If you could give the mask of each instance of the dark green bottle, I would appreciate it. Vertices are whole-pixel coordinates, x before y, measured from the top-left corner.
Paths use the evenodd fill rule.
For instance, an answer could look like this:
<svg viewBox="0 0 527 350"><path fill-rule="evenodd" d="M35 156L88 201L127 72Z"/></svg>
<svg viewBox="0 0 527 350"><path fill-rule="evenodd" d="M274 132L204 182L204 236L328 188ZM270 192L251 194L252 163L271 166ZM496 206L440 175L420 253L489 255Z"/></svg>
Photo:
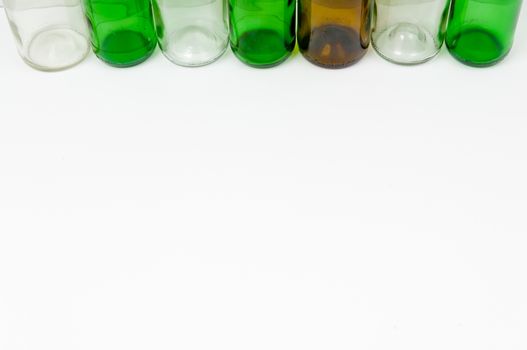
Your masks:
<svg viewBox="0 0 527 350"><path fill-rule="evenodd" d="M279 64L289 57L295 46L296 38L295 20L296 16L296 0L229 0L230 29L231 27L230 40L231 47L234 53L242 62L255 67L271 67Z"/></svg>
<svg viewBox="0 0 527 350"><path fill-rule="evenodd" d="M447 32L446 43L451 54L460 61L468 65L481 67L488 66L498 63L508 54L512 47L515 30L520 11L522 0L453 0Z"/></svg>
<svg viewBox="0 0 527 350"><path fill-rule="evenodd" d="M87 18L90 25L92 45L95 53L100 59L115 67L129 67L145 61L153 52L157 44L157 38L154 25L150 0L84 0L84 6Z"/></svg>

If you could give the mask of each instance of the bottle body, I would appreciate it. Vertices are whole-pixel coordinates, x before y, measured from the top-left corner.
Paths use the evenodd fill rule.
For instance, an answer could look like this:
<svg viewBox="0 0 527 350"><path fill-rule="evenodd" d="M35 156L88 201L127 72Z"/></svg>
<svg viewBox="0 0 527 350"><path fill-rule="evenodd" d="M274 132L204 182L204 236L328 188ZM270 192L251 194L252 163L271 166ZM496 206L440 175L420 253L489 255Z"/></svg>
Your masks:
<svg viewBox="0 0 527 350"><path fill-rule="evenodd" d="M372 43L375 50L384 58L395 63L404 64L416 64L425 62L436 56L443 45L446 29L446 24L450 7L450 0L375 0L375 18L372 31Z"/></svg>
<svg viewBox="0 0 527 350"><path fill-rule="evenodd" d="M185 66L200 66L213 62L223 54L228 44L228 19L227 0L153 0L153 7L159 44L166 57L174 63Z"/></svg>
<svg viewBox="0 0 527 350"><path fill-rule="evenodd" d="M4 4L6 13L16 41L18 51L23 60L34 68L46 71L55 71L72 67L80 62L86 57L90 50L88 30L82 9L80 0L6 0Z"/></svg>
<svg viewBox="0 0 527 350"><path fill-rule="evenodd" d="M153 22L152 9L149 0L84 0L84 7L91 31L91 39L94 52L100 59L109 64L118 67L126 67L138 64L146 60L153 52L157 44L157 39Z"/></svg>
<svg viewBox="0 0 527 350"><path fill-rule="evenodd" d="M447 32L446 42L450 53L458 60L468 65L484 67L498 63L507 55L512 48L516 26L521 8L522 0L452 0L452 5Z"/></svg>
<svg viewBox="0 0 527 350"><path fill-rule="evenodd" d="M242 62L255 67L270 67L279 64L289 57L294 48L296 40L295 30L296 0L229 0L230 36L230 42L233 52Z"/></svg>
<svg viewBox="0 0 527 350"><path fill-rule="evenodd" d="M299 48L304 57L314 64L327 68L343 68L351 65L359 60L366 54L370 41L371 19L371 10L372 4L370 0L299 0L299 23L298 38Z"/></svg>

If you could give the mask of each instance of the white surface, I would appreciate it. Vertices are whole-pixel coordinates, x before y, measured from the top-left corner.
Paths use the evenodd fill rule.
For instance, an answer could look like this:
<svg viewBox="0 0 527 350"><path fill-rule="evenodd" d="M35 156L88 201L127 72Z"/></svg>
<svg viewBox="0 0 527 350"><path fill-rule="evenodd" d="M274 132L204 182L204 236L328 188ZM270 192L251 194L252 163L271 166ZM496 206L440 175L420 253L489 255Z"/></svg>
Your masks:
<svg viewBox="0 0 527 350"><path fill-rule="evenodd" d="M329 71L312 66L298 55L273 70L256 70L245 67L229 54L215 64L195 70L173 66L158 52L150 61L133 69L117 70L98 62L93 56L73 70L55 74L32 71L18 57L4 17L0 24L0 350L226 349L230 350L279 349L428 349L527 349L527 236L527 92L527 19L524 11L514 50L506 61L492 69L470 69L454 61L445 51L429 64L410 68L391 65L371 52L362 62L347 70Z"/></svg>

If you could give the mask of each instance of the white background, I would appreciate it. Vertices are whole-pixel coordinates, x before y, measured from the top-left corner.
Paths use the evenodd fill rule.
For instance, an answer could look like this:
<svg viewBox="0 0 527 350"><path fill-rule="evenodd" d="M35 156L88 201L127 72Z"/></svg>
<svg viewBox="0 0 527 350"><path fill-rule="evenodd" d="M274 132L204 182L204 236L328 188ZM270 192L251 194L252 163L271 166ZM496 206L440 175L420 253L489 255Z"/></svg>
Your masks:
<svg viewBox="0 0 527 350"><path fill-rule="evenodd" d="M145 64L126 70L111 69L92 56L73 70L52 74L33 71L19 59L4 15L0 17L0 350L226 349L230 350L449 349L527 349L527 13L523 11L513 52L502 64L490 69L472 69L455 62L445 50L431 63L411 68L388 64L371 51L362 62L346 70L330 71L311 66L298 54L279 67L267 70L251 69L236 61L230 52L215 64L196 70L170 64L159 52Z"/></svg>

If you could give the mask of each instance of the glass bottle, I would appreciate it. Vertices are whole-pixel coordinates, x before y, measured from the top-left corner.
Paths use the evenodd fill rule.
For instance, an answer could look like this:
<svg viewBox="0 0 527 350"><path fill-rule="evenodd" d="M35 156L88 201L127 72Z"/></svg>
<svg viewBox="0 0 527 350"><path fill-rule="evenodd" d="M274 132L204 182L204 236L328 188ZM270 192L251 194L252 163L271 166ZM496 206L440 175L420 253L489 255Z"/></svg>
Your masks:
<svg viewBox="0 0 527 350"><path fill-rule="evenodd" d="M375 50L384 58L395 63L404 64L416 64L425 62L436 56L443 45L446 29L446 22L450 5L450 0L375 0L375 18L372 31L372 43Z"/></svg>
<svg viewBox="0 0 527 350"><path fill-rule="evenodd" d="M129 67L145 61L153 52L157 44L157 39L153 22L152 10L150 0L84 0L85 11L91 30L92 45L95 53L100 59L113 66L120 67Z"/></svg>
<svg viewBox="0 0 527 350"><path fill-rule="evenodd" d="M225 51L228 44L228 19L227 0L153 0L153 5L158 38L161 49L167 58L177 64L185 66L201 66L212 62L219 58Z"/></svg>
<svg viewBox="0 0 527 350"><path fill-rule="evenodd" d="M299 0L299 21L298 40L300 51L306 59L315 64L327 68L343 68L351 65L359 60L366 54L370 41L371 15L371 0Z"/></svg>
<svg viewBox="0 0 527 350"><path fill-rule="evenodd" d="M484 67L498 63L507 55L512 48L515 30L520 11L522 0L453 0L447 31L446 43L451 54L460 61L468 65Z"/></svg>
<svg viewBox="0 0 527 350"><path fill-rule="evenodd" d="M4 4L6 13L16 41L19 53L25 62L34 68L46 71L56 71L71 67L82 61L90 51L89 34L82 10L80 0L5 0Z"/></svg>
<svg viewBox="0 0 527 350"><path fill-rule="evenodd" d="M289 57L295 46L295 32L296 0L229 0L230 36L231 47L234 53L242 62L255 67L271 67L279 64Z"/></svg>

